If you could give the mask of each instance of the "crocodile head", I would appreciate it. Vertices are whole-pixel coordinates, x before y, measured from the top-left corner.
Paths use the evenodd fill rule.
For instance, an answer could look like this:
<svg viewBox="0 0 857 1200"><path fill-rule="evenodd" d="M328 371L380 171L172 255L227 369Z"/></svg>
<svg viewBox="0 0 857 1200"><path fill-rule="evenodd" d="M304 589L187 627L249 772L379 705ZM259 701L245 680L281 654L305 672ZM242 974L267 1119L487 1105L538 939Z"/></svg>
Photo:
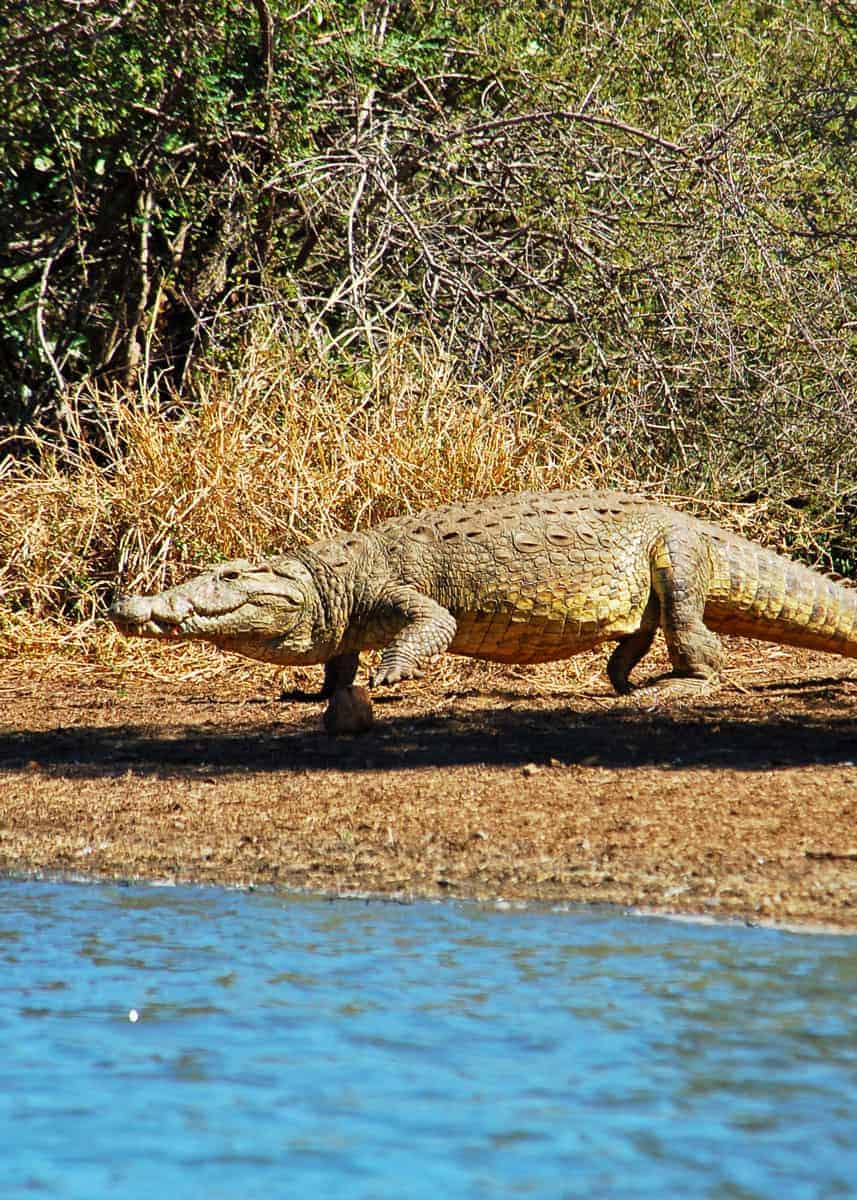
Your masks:
<svg viewBox="0 0 857 1200"><path fill-rule="evenodd" d="M296 558L254 561L234 560L214 566L184 583L157 594L118 597L107 615L125 636L181 640L203 640L247 656L284 664L307 661L315 646L313 632L318 605L317 593L309 570Z"/></svg>

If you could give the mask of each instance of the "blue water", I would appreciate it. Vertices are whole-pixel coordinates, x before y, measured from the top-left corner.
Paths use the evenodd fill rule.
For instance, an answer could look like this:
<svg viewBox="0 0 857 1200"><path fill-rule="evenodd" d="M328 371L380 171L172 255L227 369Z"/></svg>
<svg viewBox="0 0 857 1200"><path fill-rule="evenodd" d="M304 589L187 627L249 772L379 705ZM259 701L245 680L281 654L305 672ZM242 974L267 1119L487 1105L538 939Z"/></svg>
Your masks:
<svg viewBox="0 0 857 1200"><path fill-rule="evenodd" d="M135 1200L236 1197L403 1198L575 1197L850 1198L857 1195L857 939L731 927L702 927L596 911L499 911L474 905L335 901L213 889L127 887L4 880L0 893L0 1196Z"/></svg>

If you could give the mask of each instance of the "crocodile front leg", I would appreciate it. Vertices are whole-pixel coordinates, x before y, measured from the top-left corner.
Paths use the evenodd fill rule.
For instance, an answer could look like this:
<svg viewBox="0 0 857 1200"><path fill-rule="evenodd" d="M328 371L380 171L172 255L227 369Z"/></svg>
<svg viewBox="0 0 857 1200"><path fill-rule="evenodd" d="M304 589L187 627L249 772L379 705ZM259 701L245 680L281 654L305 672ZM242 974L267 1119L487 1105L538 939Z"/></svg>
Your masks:
<svg viewBox="0 0 857 1200"><path fill-rule="evenodd" d="M452 613L429 597L409 586L401 586L390 591L372 615L381 622L401 627L382 652L379 670L372 682L372 686L382 686L421 676L424 662L446 651L456 634L457 625Z"/></svg>
<svg viewBox="0 0 857 1200"><path fill-rule="evenodd" d="M338 655L324 664L324 684L318 692L310 692L299 689L282 692L279 700L293 702L317 702L330 699L336 690L349 687L353 682L359 666L359 652Z"/></svg>

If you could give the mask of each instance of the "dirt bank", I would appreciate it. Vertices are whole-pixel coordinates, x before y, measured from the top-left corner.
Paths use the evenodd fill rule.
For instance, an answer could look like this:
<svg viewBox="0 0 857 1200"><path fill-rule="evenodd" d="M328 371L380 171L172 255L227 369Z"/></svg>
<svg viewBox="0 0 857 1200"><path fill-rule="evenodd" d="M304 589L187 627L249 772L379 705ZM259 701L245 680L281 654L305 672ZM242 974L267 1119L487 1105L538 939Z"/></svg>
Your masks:
<svg viewBox="0 0 857 1200"><path fill-rule="evenodd" d="M324 890L613 902L684 912L857 926L857 667L845 660L733 641L729 684L716 695L676 703L647 688L619 701L596 673L577 682L559 671L446 673L377 700L375 729L358 739L331 739L320 730L319 707L278 703L276 677L270 669L222 666L219 674L176 680L88 665L6 661L0 692L0 870L64 871L121 877L173 877L179 880L270 883Z"/></svg>

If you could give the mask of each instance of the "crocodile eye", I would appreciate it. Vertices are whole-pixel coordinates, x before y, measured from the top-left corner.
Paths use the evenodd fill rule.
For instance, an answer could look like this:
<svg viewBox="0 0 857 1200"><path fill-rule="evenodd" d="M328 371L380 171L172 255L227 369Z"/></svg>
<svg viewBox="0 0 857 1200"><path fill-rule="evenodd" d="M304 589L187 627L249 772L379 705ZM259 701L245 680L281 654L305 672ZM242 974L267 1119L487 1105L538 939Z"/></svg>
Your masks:
<svg viewBox="0 0 857 1200"><path fill-rule="evenodd" d="M221 579L227 581L235 581L239 579L241 573L237 570L229 570L221 573Z"/></svg>

